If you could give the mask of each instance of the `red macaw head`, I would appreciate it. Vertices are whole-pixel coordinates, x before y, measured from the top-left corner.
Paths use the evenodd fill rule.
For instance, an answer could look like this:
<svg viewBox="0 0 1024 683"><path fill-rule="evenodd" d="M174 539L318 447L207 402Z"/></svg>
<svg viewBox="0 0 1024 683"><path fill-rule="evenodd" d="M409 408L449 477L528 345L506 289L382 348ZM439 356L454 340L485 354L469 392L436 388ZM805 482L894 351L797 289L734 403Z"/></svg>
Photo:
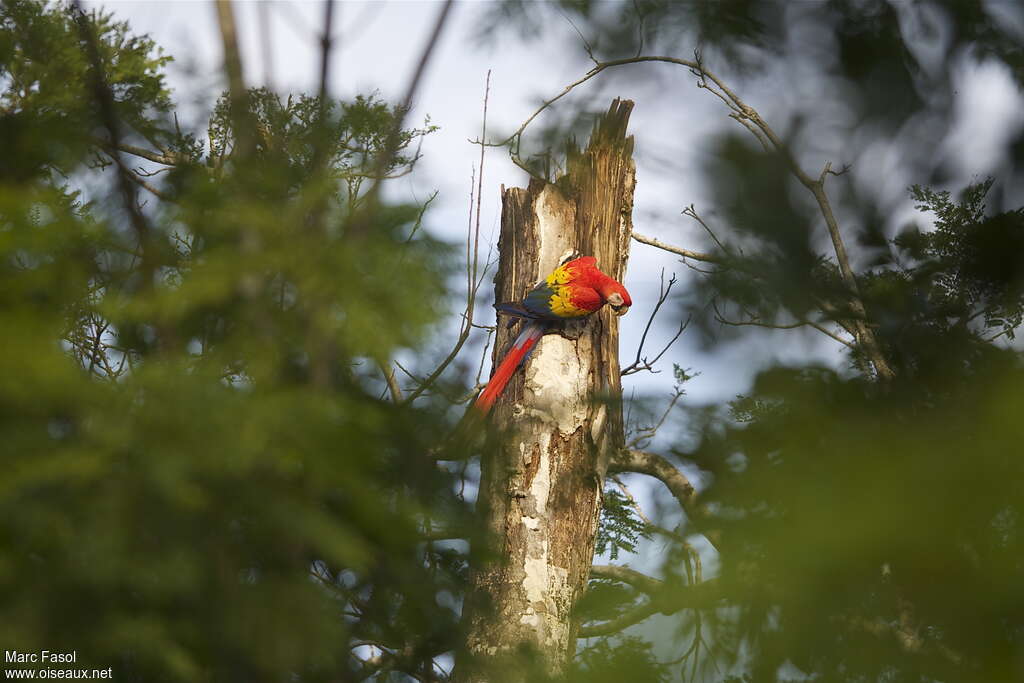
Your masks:
<svg viewBox="0 0 1024 683"><path fill-rule="evenodd" d="M615 314L620 316L628 312L629 308L632 304L631 298L624 286L615 280L608 278L608 280L599 290L600 294L612 309Z"/></svg>

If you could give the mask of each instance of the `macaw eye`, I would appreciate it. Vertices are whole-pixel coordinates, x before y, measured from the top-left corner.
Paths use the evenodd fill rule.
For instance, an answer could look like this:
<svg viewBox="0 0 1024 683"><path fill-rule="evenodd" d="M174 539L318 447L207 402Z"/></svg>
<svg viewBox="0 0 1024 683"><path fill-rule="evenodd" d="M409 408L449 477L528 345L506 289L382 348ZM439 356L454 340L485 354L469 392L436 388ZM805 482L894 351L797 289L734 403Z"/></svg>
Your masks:
<svg viewBox="0 0 1024 683"><path fill-rule="evenodd" d="M623 306L623 299L620 293L613 293L608 297L607 302L614 308Z"/></svg>

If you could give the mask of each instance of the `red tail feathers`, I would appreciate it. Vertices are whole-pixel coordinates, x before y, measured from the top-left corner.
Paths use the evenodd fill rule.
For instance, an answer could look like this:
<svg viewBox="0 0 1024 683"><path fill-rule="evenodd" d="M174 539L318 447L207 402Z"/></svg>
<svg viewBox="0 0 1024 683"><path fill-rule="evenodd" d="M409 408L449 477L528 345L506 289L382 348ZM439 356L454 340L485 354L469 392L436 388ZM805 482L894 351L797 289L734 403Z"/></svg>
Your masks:
<svg viewBox="0 0 1024 683"><path fill-rule="evenodd" d="M525 360L543 334L547 325L542 322L530 322L525 324L523 329L510 349L475 402L475 406L482 415L488 413L495 401L502 392L519 365Z"/></svg>

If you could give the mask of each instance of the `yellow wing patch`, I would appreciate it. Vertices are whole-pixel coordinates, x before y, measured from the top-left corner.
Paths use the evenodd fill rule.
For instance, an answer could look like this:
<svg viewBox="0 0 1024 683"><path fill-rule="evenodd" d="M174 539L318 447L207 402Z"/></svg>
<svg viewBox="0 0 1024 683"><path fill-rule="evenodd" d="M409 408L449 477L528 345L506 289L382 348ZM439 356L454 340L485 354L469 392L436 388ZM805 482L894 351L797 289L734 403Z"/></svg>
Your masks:
<svg viewBox="0 0 1024 683"><path fill-rule="evenodd" d="M568 267L574 262L569 262L558 267L547 277L545 281L549 289L554 292L548 299L549 310L554 314L560 317L569 318L582 317L587 315L591 312L573 304L571 296L572 288L568 285L576 276L575 267Z"/></svg>
<svg viewBox="0 0 1024 683"><path fill-rule="evenodd" d="M568 269L565 264L555 269L546 279L548 286L554 289L559 285L566 285L572 280L575 274L572 269Z"/></svg>
<svg viewBox="0 0 1024 683"><path fill-rule="evenodd" d="M548 304L552 313L561 317L581 317L586 315L590 312L578 307L573 304L571 298L571 288L560 283L556 284L552 280L560 268L547 279L555 293L549 299Z"/></svg>

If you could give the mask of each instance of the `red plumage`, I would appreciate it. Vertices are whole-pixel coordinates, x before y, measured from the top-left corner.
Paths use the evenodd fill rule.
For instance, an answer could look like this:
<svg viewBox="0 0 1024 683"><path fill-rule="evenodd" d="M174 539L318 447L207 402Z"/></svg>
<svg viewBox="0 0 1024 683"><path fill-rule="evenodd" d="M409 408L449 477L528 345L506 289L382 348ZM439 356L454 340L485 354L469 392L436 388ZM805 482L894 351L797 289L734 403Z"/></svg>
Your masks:
<svg viewBox="0 0 1024 683"><path fill-rule="evenodd" d="M579 257L562 264L533 288L521 302L497 304L498 313L529 320L475 402L475 406L482 415L487 413L518 367L528 356L553 321L582 318L596 312L607 302L618 316L624 314L632 304L629 294L621 284L598 269L595 257Z"/></svg>
<svg viewBox="0 0 1024 683"><path fill-rule="evenodd" d="M502 391L518 367L533 349L546 330L547 325L540 322L531 322L525 326L493 374L489 382L477 399L475 405L477 409L486 414Z"/></svg>

